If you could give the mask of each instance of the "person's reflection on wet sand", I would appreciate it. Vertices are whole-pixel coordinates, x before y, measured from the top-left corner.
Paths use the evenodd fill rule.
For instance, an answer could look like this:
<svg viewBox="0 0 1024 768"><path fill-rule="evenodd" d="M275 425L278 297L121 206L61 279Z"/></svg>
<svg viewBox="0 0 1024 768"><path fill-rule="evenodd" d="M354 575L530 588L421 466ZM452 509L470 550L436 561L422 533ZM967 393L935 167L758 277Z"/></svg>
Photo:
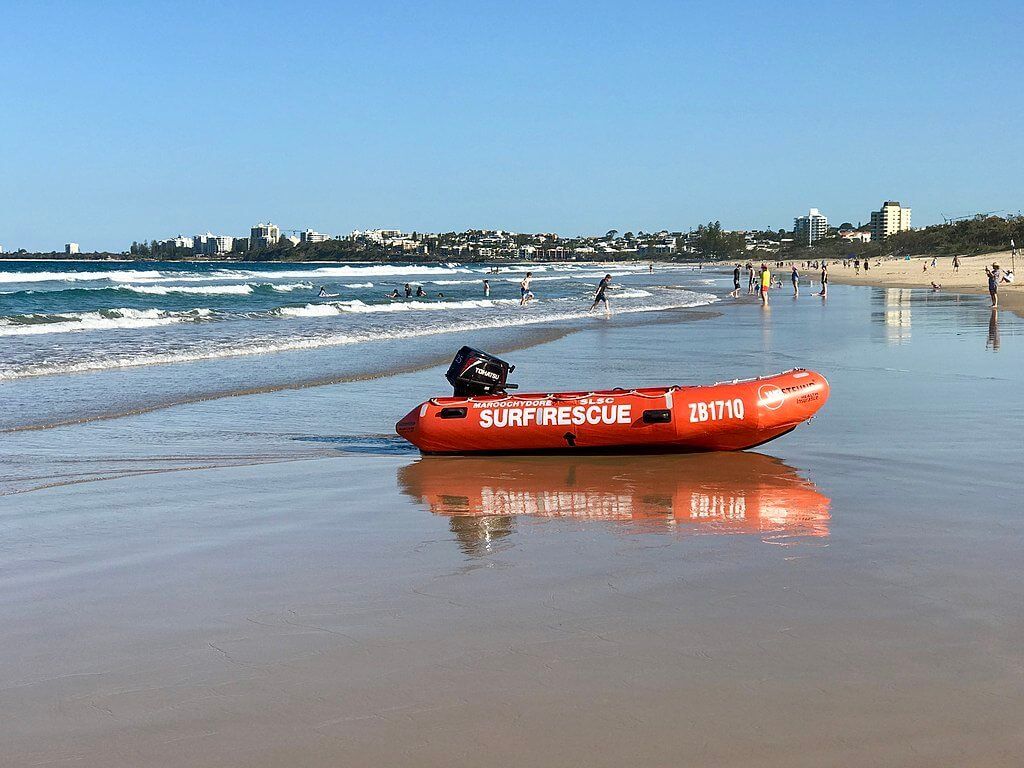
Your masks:
<svg viewBox="0 0 1024 768"><path fill-rule="evenodd" d="M449 522L449 527L464 554L471 557L482 557L492 553L497 542L513 533L515 529L515 517L507 515L474 516L470 515L452 515Z"/></svg>
<svg viewBox="0 0 1024 768"><path fill-rule="evenodd" d="M787 543L798 537L828 537L830 500L791 467L774 458L755 453L635 456L425 457L398 469L398 480L403 492L425 505L432 513L450 517L450 527L465 554L476 557L491 552L495 542L514 533L515 516L609 522L647 533L759 535L764 542Z"/></svg>
<svg viewBox="0 0 1024 768"><path fill-rule="evenodd" d="M992 308L988 328L988 334L986 344L986 349L991 349L994 351L998 351L1000 347L1000 342L998 320L998 309Z"/></svg>

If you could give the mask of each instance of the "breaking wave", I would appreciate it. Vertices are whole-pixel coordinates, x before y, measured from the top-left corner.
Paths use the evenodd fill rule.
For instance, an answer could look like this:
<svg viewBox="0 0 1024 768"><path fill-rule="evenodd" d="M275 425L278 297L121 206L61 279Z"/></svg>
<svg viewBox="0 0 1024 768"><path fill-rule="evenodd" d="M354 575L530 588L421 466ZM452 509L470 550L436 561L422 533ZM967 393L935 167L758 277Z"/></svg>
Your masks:
<svg viewBox="0 0 1024 768"><path fill-rule="evenodd" d="M122 357L111 357L55 364L39 363L13 369L0 369L0 381L47 375L85 372L160 364L191 362L328 347L349 344L510 327L518 327L552 322L583 319L589 316L584 308L565 312L543 313L502 313L477 320L431 326L409 326L387 330L369 329L361 331L329 334L315 337L293 337L272 341L244 341L215 348L203 347L180 351L136 354ZM629 314L687 308L710 304L718 300L714 295L685 292L689 294L670 302L644 306L626 307L617 310L617 314Z"/></svg>
<svg viewBox="0 0 1024 768"><path fill-rule="evenodd" d="M128 308L120 308L88 312L53 314L38 313L0 318L0 336L31 335L99 330L144 328L205 319L211 315L211 310L202 308L179 312L173 312L155 309L139 310Z"/></svg>
<svg viewBox="0 0 1024 768"><path fill-rule="evenodd" d="M34 271L22 272L0 272L0 283L54 282L67 281L95 281L104 280L118 282L130 282L136 280L158 279L162 277L162 273L152 270L148 271L128 270L105 271L98 271L38 272Z"/></svg>
<svg viewBox="0 0 1024 768"><path fill-rule="evenodd" d="M485 299L481 300L449 301L421 301L397 302L386 304L367 304L358 300L328 302L320 304L309 304L299 307L282 307L273 312L281 316L304 317L328 316L349 313L367 314L385 312L424 311L446 311L464 309L478 309L518 305L518 300L508 299L496 300Z"/></svg>

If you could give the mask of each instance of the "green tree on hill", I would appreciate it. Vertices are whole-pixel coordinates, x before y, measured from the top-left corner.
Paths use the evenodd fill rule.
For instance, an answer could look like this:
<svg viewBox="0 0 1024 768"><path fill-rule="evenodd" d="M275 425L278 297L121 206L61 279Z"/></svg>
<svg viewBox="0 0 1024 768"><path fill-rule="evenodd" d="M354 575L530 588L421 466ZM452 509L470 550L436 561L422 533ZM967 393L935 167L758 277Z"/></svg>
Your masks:
<svg viewBox="0 0 1024 768"><path fill-rule="evenodd" d="M729 259L745 252L745 238L743 234L738 232L728 232L723 230L719 221L715 221L698 227L694 241L694 247L698 255L703 259Z"/></svg>

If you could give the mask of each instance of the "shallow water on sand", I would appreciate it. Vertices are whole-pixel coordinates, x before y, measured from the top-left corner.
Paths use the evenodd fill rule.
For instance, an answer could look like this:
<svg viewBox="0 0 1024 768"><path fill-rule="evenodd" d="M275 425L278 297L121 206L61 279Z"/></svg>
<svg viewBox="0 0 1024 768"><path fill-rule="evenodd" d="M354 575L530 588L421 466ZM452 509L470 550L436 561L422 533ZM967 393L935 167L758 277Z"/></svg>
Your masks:
<svg viewBox="0 0 1024 768"><path fill-rule="evenodd" d="M511 354L522 389L708 382L805 365L830 379L833 397L814 421L753 454L655 457L421 458L389 434L394 421L412 404L444 389L439 368L373 380L183 405L129 418L3 436L10 495L0 497L0 525L5 555L0 566L0 734L12 763L136 765L907 765L1017 765L1020 750L1024 520L1015 501L1021 465L1022 321L1011 315L993 318L981 300L835 286L829 299L777 297L769 312L745 302L699 321L600 326ZM32 491L73 473L84 482Z"/></svg>

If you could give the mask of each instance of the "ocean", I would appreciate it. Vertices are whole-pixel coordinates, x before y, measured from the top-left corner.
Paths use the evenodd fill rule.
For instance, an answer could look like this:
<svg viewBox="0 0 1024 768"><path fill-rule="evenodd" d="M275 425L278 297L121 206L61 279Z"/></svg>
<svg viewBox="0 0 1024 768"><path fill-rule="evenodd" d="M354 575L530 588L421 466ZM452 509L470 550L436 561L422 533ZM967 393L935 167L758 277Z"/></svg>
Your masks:
<svg viewBox="0 0 1024 768"><path fill-rule="evenodd" d="M566 263L529 265L330 263L4 261L0 263L0 379L8 406L0 417L0 430L115 415L197 398L392 372L456 349L468 338L508 346L557 323L602 323L588 311L597 280L610 271L618 288L610 293L616 317L712 304L711 278L688 267L660 267L650 274L647 264L614 265ZM519 301L519 281L532 270L535 299L523 308ZM426 296L405 298L405 285L422 289ZM483 296L484 279L491 281L491 296Z"/></svg>

